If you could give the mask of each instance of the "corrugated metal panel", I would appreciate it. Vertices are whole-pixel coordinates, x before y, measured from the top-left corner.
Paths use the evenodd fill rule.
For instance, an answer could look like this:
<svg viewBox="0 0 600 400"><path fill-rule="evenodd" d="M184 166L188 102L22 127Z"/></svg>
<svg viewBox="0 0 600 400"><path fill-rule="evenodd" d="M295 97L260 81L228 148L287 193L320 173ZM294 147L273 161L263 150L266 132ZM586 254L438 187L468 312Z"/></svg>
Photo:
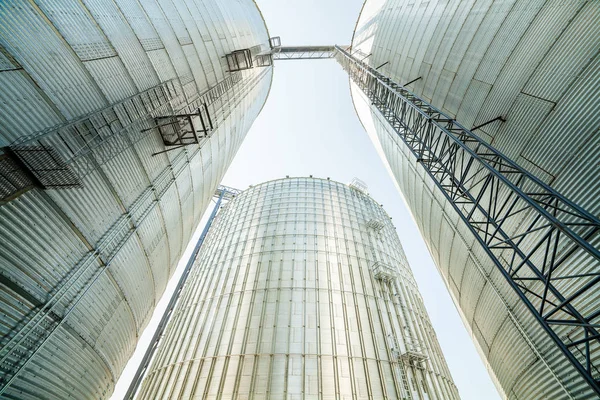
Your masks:
<svg viewBox="0 0 600 400"><path fill-rule="evenodd" d="M499 363L506 367L497 370L496 374L500 382L509 382L511 387L516 381L520 377L537 361L537 358L530 348L513 326L509 319L505 319L503 324L490 347L490 361L492 364ZM506 354L510 352L513 357L507 359Z"/></svg>
<svg viewBox="0 0 600 400"><path fill-rule="evenodd" d="M155 293L162 293L170 276L170 272L168 266L169 254L167 244L166 232L163 225L160 208L155 206L152 210L139 226L137 232L144 247L146 253L148 257L151 268L155 286Z"/></svg>
<svg viewBox="0 0 600 400"><path fill-rule="evenodd" d="M144 255L143 251L135 237L130 237L123 246L121 251L117 254L111 262L109 270L123 294L127 302L133 313L136 323L136 329L138 333L144 328L147 321L148 315L155 303L154 283L150 268Z"/></svg>
<svg viewBox="0 0 600 400"><path fill-rule="evenodd" d="M443 68L440 73L438 81L436 85L434 94L433 95L433 101L437 104L444 104L449 89L453 82L455 78L455 73L447 70ZM446 112L446 109L442 110Z"/></svg>
<svg viewBox="0 0 600 400"><path fill-rule="evenodd" d="M600 198L600 180L594 178L600 176L600 164L597 160L600 153L600 133L597 129L589 138L589 140L582 142L580 152L575 154L566 164L558 179L553 184L571 198L584 206L596 215L600 214L600 205L593 200Z"/></svg>
<svg viewBox="0 0 600 400"><path fill-rule="evenodd" d="M85 4L89 12L100 27L118 54L128 72L139 91L150 89L160 83L140 42L136 37L135 33L122 13L116 3L108 3L102 0L86 0Z"/></svg>
<svg viewBox="0 0 600 400"><path fill-rule="evenodd" d="M152 22L168 54L170 61L183 84L188 82L192 75L188 62L181 48L181 45L174 30L186 29L182 26L171 25L165 15L163 10L168 10L168 7L161 8L155 1L148 1L139 4L143 7L145 13ZM176 24L184 25L179 17Z"/></svg>
<svg viewBox="0 0 600 400"><path fill-rule="evenodd" d="M124 150L119 157L113 158L102 165L102 169L110 181L111 186L113 187L123 205L127 208L131 205L140 194L149 184L148 179L143 170L139 165L136 158L137 156L133 149L129 148L124 138L119 138L125 143L122 143Z"/></svg>
<svg viewBox="0 0 600 400"><path fill-rule="evenodd" d="M134 95L138 92L134 84L132 79L119 57L114 57L87 61L84 64L90 74L104 94L107 99L111 104L118 102Z"/></svg>
<svg viewBox="0 0 600 400"><path fill-rule="evenodd" d="M134 144L135 151L138 155L139 160L143 166L145 173L147 174L150 181L154 182L166 168L170 165L167 153L152 155L163 150L164 150L164 144L159 135L151 134L147 134L139 141Z"/></svg>
<svg viewBox="0 0 600 400"><path fill-rule="evenodd" d="M473 338L476 343L478 349L483 356L489 357L490 346L489 346L483 337L476 320L469 324L471 325ZM490 371L490 374L495 377L494 371Z"/></svg>
<svg viewBox="0 0 600 400"><path fill-rule="evenodd" d="M493 82L478 74L474 77L494 84L481 109L479 117L484 121L492 119L499 115L507 115L519 92L525 85L553 44L560 36L578 10L581 6L582 1L575 1L561 4L557 1L546 3L531 21L519 21L528 30L521 32L521 25L517 25L510 33L511 37L504 42L510 44L512 37L517 45L512 49L506 48L508 58L500 71L498 62L490 66L491 76L496 76ZM528 12L524 12L519 18L526 16Z"/></svg>
<svg viewBox="0 0 600 400"><path fill-rule="evenodd" d="M89 251L69 226L54 209L45 196L38 192L33 191L6 205L1 208L0 229L2 229L2 255L5 260L3 275L16 282L30 292L42 302L46 296L70 271L71 266L76 264ZM60 241L47 241L48 237L59 237Z"/></svg>
<svg viewBox="0 0 600 400"><path fill-rule="evenodd" d="M171 185L162 197L160 201L160 204L166 226L171 256L170 263L171 264L177 260L181 250L182 225L180 205L177 196L177 190L175 185Z"/></svg>
<svg viewBox="0 0 600 400"><path fill-rule="evenodd" d="M529 369L530 372L522 375L515 386L517 386L508 399L519 399L518 393L529 392L532 398L543 400L567 400L573 398L562 390L556 381L551 379L538 379L538 377L548 373L547 368L542 362L538 360ZM577 393L576 389L573 393ZM592 399L592 397L587 398Z"/></svg>
<svg viewBox="0 0 600 400"><path fill-rule="evenodd" d="M449 70L444 71L444 65L451 52L460 52L460 48L456 49L453 46L459 39L463 41L467 39L458 35L464 27L465 21L472 7L474 0L462 0L448 5L443 17L438 26L438 32L442 34L441 38L437 39L434 35L433 42L440 47L429 48L432 58L425 58L432 61L432 66L428 75L423 77L425 84L424 94L431 98L436 99L436 104L443 104L446 95L447 89L451 83L451 78L454 76L453 71Z"/></svg>
<svg viewBox="0 0 600 400"><path fill-rule="evenodd" d="M156 2L159 6L165 19L168 20L169 25L172 27L172 31L174 32L177 39L181 46L183 46L191 43L191 39L185 24L183 22L182 18L171 0L156 0ZM157 13L156 15L154 9L148 13L154 18L159 18Z"/></svg>
<svg viewBox="0 0 600 400"><path fill-rule="evenodd" d="M147 54L160 80L164 82L173 79L177 79L177 74L170 59L166 50L163 48L147 52Z"/></svg>
<svg viewBox="0 0 600 400"><path fill-rule="evenodd" d="M117 0L115 1L131 29L134 31L141 45L147 52L165 47L161 40L157 31L158 27L154 26L148 15L144 11L140 3L134 0Z"/></svg>
<svg viewBox="0 0 600 400"><path fill-rule="evenodd" d="M47 398L63 399L71 397L76 398L83 398L92 397L96 399L104 399L108 398L109 389L112 385L110 372L106 368L103 359L72 330L68 328L62 329L40 350L39 356L27 367L24 374L33 377L28 381L16 381L3 396L9 399L40 400L40 392L35 390L36 386L43 386L46 390L41 394ZM47 364L53 364L54 368L47 370ZM44 377L41 376L40 371L45 371Z"/></svg>
<svg viewBox="0 0 600 400"><path fill-rule="evenodd" d="M491 29L486 24L482 26L482 22L488 14L488 10L492 6L494 2L490 0L476 1L472 3L461 4L461 23L454 25L460 28L452 45L452 49L448 54L448 56L443 68L449 71L456 72L462 67L464 58L475 32L482 28L486 30ZM505 4L509 2L497 2L500 4Z"/></svg>
<svg viewBox="0 0 600 400"><path fill-rule="evenodd" d="M69 325L77 327L77 331L80 336L84 338L87 343L92 344L96 343L106 325L112 317L110 310L117 310L123 300L123 295L117 286L113 285L113 283L107 275L103 274L98 278L98 282L90 288L89 292L82 298L79 307L75 308L66 321ZM110 354L102 353L109 361L115 358L118 354ZM118 341L117 336L113 340ZM123 345L123 341L118 344Z"/></svg>
<svg viewBox="0 0 600 400"><path fill-rule="evenodd" d="M460 290L460 303L465 320L470 323L473 319L477 308L479 308L478 304L481 300L481 296L486 283L485 279L478 269L475 267L474 262L471 258L467 258L464 264L464 276ZM463 252L464 255L467 252Z"/></svg>
<svg viewBox="0 0 600 400"><path fill-rule="evenodd" d="M13 3L9 1L0 3L0 26L2 33L2 44L9 53L23 66L25 70L68 119L93 111L106 105L106 101L91 79L81 62L62 37L47 22L37 9L31 6L21 7L20 2ZM36 36L30 33L36 31Z"/></svg>
<svg viewBox="0 0 600 400"><path fill-rule="evenodd" d="M91 244L97 244L101 238L113 224L122 213L114 196L106 194L111 191L104 178L96 171L94 171L83 179L83 188L67 192L58 190L47 193L57 205L66 213L77 228ZM89 211L94 209L94 213Z"/></svg>
<svg viewBox="0 0 600 400"><path fill-rule="evenodd" d="M176 182L180 200L182 206L183 230L185 237L189 237L192 229L192 225L196 226L191 219L191 217L194 213L194 198L192 190L193 190L191 180L189 169L185 168L177 178Z"/></svg>
<svg viewBox="0 0 600 400"><path fill-rule="evenodd" d="M508 318L504 305L498 301L497 293L488 285L482 290L477 302L474 319L478 321L478 325L483 338L490 347L497 336L499 334L498 331Z"/></svg>
<svg viewBox="0 0 600 400"><path fill-rule="evenodd" d="M545 99L556 102L580 75L597 53L598 49L598 32L600 25L600 8L593 2L587 2L565 29L544 58L524 88L524 92ZM563 57L567 52L572 57Z"/></svg>
<svg viewBox="0 0 600 400"><path fill-rule="evenodd" d="M600 122L600 103L591 99L597 99L600 93L598 82L600 78L600 56L597 55L574 83L571 89L556 106L556 111L541 128L545 139L532 142L523 152L523 156L544 169L554 174L557 178L553 185L563 192L573 197L596 213L600 205L595 201L595 197L587 195L583 188L587 185L594 184L595 169L598 163L587 163L588 154L593 157L595 148L593 144L597 141ZM576 168L585 173L579 176L587 180L581 186L575 185L571 173ZM564 174L566 179L560 177Z"/></svg>
<svg viewBox="0 0 600 400"><path fill-rule="evenodd" d="M504 67L506 62L517 45L520 39L525 33L536 15L546 2L541 0L527 2L521 1L516 1L507 14L494 15L495 19L502 19L502 22L491 43L485 48L486 53L479 66L474 78L486 83L493 84Z"/></svg>
<svg viewBox="0 0 600 400"><path fill-rule="evenodd" d="M10 59L5 55L2 53L0 53L0 72L18 69L21 67L16 63L16 61Z"/></svg>
<svg viewBox="0 0 600 400"><path fill-rule="evenodd" d="M52 104L49 104L43 96L39 93L31 79L21 70L15 71L10 71L0 72L0 85L2 89L0 92L0 114L3 116L0 119L0 146L4 147L10 144L22 136L37 131L41 130L48 125L54 125L63 121Z"/></svg>
<svg viewBox="0 0 600 400"><path fill-rule="evenodd" d="M111 44L109 43L104 34L95 23L81 2L64 2L53 0L39 0L36 3L47 18L51 21L53 26L58 30L63 38L82 61L86 61L112 57L117 55Z"/></svg>
<svg viewBox="0 0 600 400"><path fill-rule="evenodd" d="M504 19L501 16L507 15L516 0L508 0L506 1L493 1L488 10L484 14L482 22L477 26L477 18L463 27L464 31L472 33L470 38L460 42L465 44L468 40L468 47L465 53L460 57L454 57L453 51L450 55L448 63L448 69L457 71L457 77L449 91L447 99L448 104L445 104L445 108L455 115L459 112L455 109L454 104L465 104L471 106L481 104L485 97L475 101L461 101L466 95L467 90L471 90L474 84L485 85L489 88L491 85L473 79L482 59L486 53L484 50L489 46L502 23ZM464 116L460 119L469 125L474 120L475 114L473 117L465 120ZM477 27L477 31L471 32L475 27Z"/></svg>
<svg viewBox="0 0 600 400"><path fill-rule="evenodd" d="M200 92L204 91L204 89L208 87L208 83L205 75L202 69L202 64L198 56L198 54L195 48L192 44L190 44L182 47L184 53L190 64L190 67L195 80L196 81L197 89Z"/></svg>
<svg viewBox="0 0 600 400"><path fill-rule="evenodd" d="M521 153L531 141L538 142L537 135L544 135L539 130L555 107L555 103L521 93L517 97L510 111L511 117L506 123L496 123L495 127L499 126L491 144L497 148L503 148L503 154L512 159L516 160ZM521 132L528 132L528 135L518 134ZM482 130L487 131L486 126Z"/></svg>
<svg viewBox="0 0 600 400"><path fill-rule="evenodd" d="M98 352L107 358L112 368L116 373L120 373L129 359L135 349L136 339L139 335L139 331L137 327L129 305L123 299L114 310L110 320L105 326L97 340L95 345L98 349ZM110 394L112 391L112 386L106 391Z"/></svg>

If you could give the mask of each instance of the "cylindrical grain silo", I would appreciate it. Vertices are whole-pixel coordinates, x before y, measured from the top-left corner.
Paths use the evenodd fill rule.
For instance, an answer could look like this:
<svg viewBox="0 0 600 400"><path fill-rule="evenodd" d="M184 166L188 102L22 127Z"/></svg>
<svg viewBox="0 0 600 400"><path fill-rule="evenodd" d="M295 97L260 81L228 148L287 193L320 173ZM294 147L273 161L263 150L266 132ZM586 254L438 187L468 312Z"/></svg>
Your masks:
<svg viewBox="0 0 600 400"><path fill-rule="evenodd" d="M288 178L268 182L249 188L226 205L217 216L197 258L138 396L142 399L230 399L459 399L458 395L393 225L384 210L357 185L349 186L325 179Z"/></svg>
<svg viewBox="0 0 600 400"><path fill-rule="evenodd" d="M269 37L260 12L253 0L85 0L81 1L53 0L11 1L0 1L0 242L0 397L9 399L108 399L150 316L218 184L267 98L272 76Z"/></svg>
<svg viewBox="0 0 600 400"><path fill-rule="evenodd" d="M351 51L379 72L408 89L467 128L536 177L596 216L600 214L599 185L600 164L596 161L600 151L598 78L600 71L600 4L596 1L488 1L366 0L354 33ZM476 226L471 230L407 145L357 85L350 84L357 113L394 177L462 316L500 392L506 399L592 399L598 396L538 322L475 236ZM583 329L572 324L566 310L551 329L583 367L591 370L591 379L600 379L597 337L586 343L598 326L600 294L596 286L577 298L577 306L589 315L588 327ZM549 250L544 260L543 249L554 245L545 243L531 258L541 265L548 260L566 258L552 278L566 300L590 283L598 272L598 263L585 260L586 252L569 253L570 247L561 245L555 255ZM513 241L525 244L545 241L545 231L540 228L538 237L526 230L536 222L531 213L515 208L515 217L501 227L508 232L519 230L529 235L524 243L518 235ZM515 283L538 311L543 292L529 280L524 271ZM507 249L499 258L501 265L509 265L514 258ZM599 239L597 233L585 238L597 249ZM556 296L548 303L546 310L562 303ZM550 269L543 270L545 278L549 280ZM588 361L585 352L590 349L592 355ZM500 192L498 205L505 200Z"/></svg>

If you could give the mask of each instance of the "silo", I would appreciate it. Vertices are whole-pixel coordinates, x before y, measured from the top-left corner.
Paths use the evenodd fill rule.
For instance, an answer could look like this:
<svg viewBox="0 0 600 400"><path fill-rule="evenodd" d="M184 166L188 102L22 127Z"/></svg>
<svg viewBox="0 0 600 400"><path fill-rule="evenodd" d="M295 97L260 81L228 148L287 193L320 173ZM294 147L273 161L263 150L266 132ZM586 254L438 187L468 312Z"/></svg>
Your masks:
<svg viewBox="0 0 600 400"><path fill-rule="evenodd" d="M288 178L267 182L247 189L226 205L217 216L203 244L139 393L139 399L174 398L205 399L228 398L261 399L459 399L458 395L394 227L382 207L364 192L364 186L358 182L349 186L326 179Z"/></svg>
<svg viewBox="0 0 600 400"><path fill-rule="evenodd" d="M150 316L218 184L267 97L272 78L269 37L260 12L253 0L117 0L0 1L0 218L0 321L0 397L18 399L108 399Z"/></svg>
<svg viewBox="0 0 600 400"><path fill-rule="evenodd" d="M600 214L599 183L600 164L596 162L600 150L598 89L600 28L600 4L596 1L458 1L366 0L354 33L352 51L355 56L444 113L450 122L455 121L470 130L537 179L561 193L596 217ZM430 252L500 392L507 399L590 399L598 396L538 322L475 236L455 209L463 207L458 201L452 204L399 134L356 85L350 84L357 113L394 178L428 246ZM559 246L554 259L563 259L555 283L567 300L580 290L587 290L574 305L591 317L585 332L593 332L598 323L600 292L591 285L598 272L598 260L590 262L581 251L570 254L568 246ZM593 379L598 380L598 342L584 337L565 311L551 329ZM530 277L523 273L515 285L539 311L540 301ZM524 232L535 223L532 213L522 212L502 227L508 232L520 230ZM527 243L516 237L515 242L527 244L544 241L544 230L537 237L528 232ZM598 234L593 232L585 238L595 249L599 247ZM507 250L499 259L501 264L509 265L512 258ZM534 254L535 262L545 264L541 251ZM562 303L553 297L546 310ZM498 205L506 200L500 191ZM586 359L588 349L593 356Z"/></svg>

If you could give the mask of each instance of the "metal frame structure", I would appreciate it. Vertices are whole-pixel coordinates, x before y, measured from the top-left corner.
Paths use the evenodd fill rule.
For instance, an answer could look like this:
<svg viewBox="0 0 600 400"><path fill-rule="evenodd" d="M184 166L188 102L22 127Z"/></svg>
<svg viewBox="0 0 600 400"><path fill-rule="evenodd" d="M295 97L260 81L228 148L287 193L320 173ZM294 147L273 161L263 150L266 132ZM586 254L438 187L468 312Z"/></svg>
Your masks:
<svg viewBox="0 0 600 400"><path fill-rule="evenodd" d="M421 351L421 349L418 345L411 344L410 348L403 352L399 355L399 359L400 359L408 366L421 369L423 369L426 367L422 364L429 358Z"/></svg>
<svg viewBox="0 0 600 400"><path fill-rule="evenodd" d="M40 187L44 189L54 189L77 188L82 187L81 181L75 172L70 169L61 156L53 147L46 145L33 145L31 146L23 145L7 149L8 154L12 154L18 164L20 164Z"/></svg>
<svg viewBox="0 0 600 400"><path fill-rule="evenodd" d="M7 148L7 153L12 153L14 158L18 160L25 156L28 149L41 148L52 155L52 161L49 166L40 165L37 169L46 170L60 164L63 176L68 179L65 183L73 183L75 178L81 179L128 148L134 143L145 137L147 129L152 127L153 115L167 115L175 113L173 107L183 102L183 89L176 80L170 80L108 107L86 115L78 119L20 138ZM62 187L55 185L44 185L44 180L37 179L42 182L35 182L37 187L57 189ZM63 185L62 188L80 187L74 185ZM47 155L44 160L51 161Z"/></svg>
<svg viewBox="0 0 600 400"><path fill-rule="evenodd" d="M241 50L236 50L229 54L225 56L229 72L234 72L249 69L253 67L252 55L250 49L239 49Z"/></svg>
<svg viewBox="0 0 600 400"><path fill-rule="evenodd" d="M496 267L549 337L595 392L600 396L600 309L584 300L600 288L600 220L556 191L484 141L470 130L364 62L348 52L345 46L306 46L284 47L274 46L272 60L324 59L335 58L411 152L471 232ZM182 96L182 89L173 82L167 82L97 113L21 140L10 147L13 152L30 145L61 146L57 154L68 155L59 167L74 166L73 160L82 160L82 165L77 167L79 178L95 168L99 160L91 163L84 157L97 148L106 146L104 162L124 150L117 137L128 133L128 128L134 126L138 134L150 115L160 112L172 112L172 102ZM60 317L52 310L62 308L66 299L81 297L91 285L62 286L33 318L0 351L0 366L4 375L0 380L0 395L69 313L73 305ZM231 198L240 192L219 186L217 203L182 276L150 346L127 394L128 399L134 395L149 364L202 242L223 199ZM242 79L239 73L233 74L199 97L205 108ZM94 282L107 265L100 263L94 268L80 267L70 281ZM578 273L563 273L564 266L576 259L581 267ZM248 61L249 49L239 50L234 61ZM13 188L11 196L33 186L26 182ZM12 173L16 164L4 160L6 172Z"/></svg>
<svg viewBox="0 0 600 400"><path fill-rule="evenodd" d="M281 47L274 49L273 56L273 60L288 60L311 59L326 59L333 58L335 54L335 46L289 46L287 47Z"/></svg>
<svg viewBox="0 0 600 400"><path fill-rule="evenodd" d="M366 194L368 189L367 184L363 181L357 178L353 178L351 182L348 185L349 187L358 191Z"/></svg>
<svg viewBox="0 0 600 400"><path fill-rule="evenodd" d="M281 47L281 38L278 36L274 37L271 37L269 40L270 47L273 48Z"/></svg>
<svg viewBox="0 0 600 400"><path fill-rule="evenodd" d="M159 130L165 146L177 146L177 148L192 144L198 144L202 138L208 137L210 132L214 129L209 110L205 102L202 107L198 108L196 113L183 114L155 117L154 120L156 125L149 130L157 128ZM200 126L196 126L193 121L197 118L200 122Z"/></svg>
<svg viewBox="0 0 600 400"><path fill-rule="evenodd" d="M409 149L472 233L497 268L550 338L595 392L600 396L600 312L595 305L584 300L598 290L600 281L600 251L598 247L600 220L531 174L450 117L336 45L336 59ZM564 274L561 267L575 259L583 267L581 273Z"/></svg>
<svg viewBox="0 0 600 400"><path fill-rule="evenodd" d="M242 191L225 186L220 185L213 196L217 199L211 214L185 267L163 315L148 346L140 364L123 399L126 400L133 399L138 390L152 360L154 354L157 349L166 327L179 298L181 292L193 266L202 244L217 213L223 200L231 200Z"/></svg>
<svg viewBox="0 0 600 400"><path fill-rule="evenodd" d="M264 67L269 66L273 64L273 57L271 52L264 54L258 54L256 57L256 66L259 67Z"/></svg>
<svg viewBox="0 0 600 400"><path fill-rule="evenodd" d="M67 189L81 187L81 179L102 164L124 151L134 139L129 137L132 131L139 133L142 128L150 125L147 121L152 114L172 112L171 104L179 101L183 94L183 90L175 80L171 80L137 94L111 106L86 115L76 120L67 122L20 138L3 150L4 156L0 161L0 192L4 193L0 201L10 201L33 187L45 189ZM21 173L16 173L15 168L21 169Z"/></svg>
<svg viewBox="0 0 600 400"><path fill-rule="evenodd" d="M376 261L371 267L371 270L375 279L385 282L389 282L396 278L397 276L396 270L390 266L380 261Z"/></svg>

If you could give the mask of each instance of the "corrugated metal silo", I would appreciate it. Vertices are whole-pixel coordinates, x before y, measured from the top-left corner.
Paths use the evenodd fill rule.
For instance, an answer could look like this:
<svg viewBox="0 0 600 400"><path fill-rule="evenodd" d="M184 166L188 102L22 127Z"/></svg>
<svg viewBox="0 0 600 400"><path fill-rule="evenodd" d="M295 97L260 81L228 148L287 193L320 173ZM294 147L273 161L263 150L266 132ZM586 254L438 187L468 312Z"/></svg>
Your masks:
<svg viewBox="0 0 600 400"><path fill-rule="evenodd" d="M179 258L245 135L266 100L273 74L270 65L232 71L225 56L240 49L256 60L259 54L270 51L268 32L255 3L250 0L152 0L140 2L128 0L36 1L0 1L0 148L0 195L0 302L3 312L1 320L0 391L5 399L100 399L109 397ZM197 130L190 145L175 136L186 129Z"/></svg>
<svg viewBox="0 0 600 400"><path fill-rule="evenodd" d="M600 149L599 119L600 5L597 1L452 1L366 0L355 31L351 50L382 73L407 88L468 128L475 129L479 136L527 170L594 215L600 215L599 184L600 165L596 162ZM402 192L435 261L479 349L498 388L506 399L589 399L598 398L535 320L444 196L405 144L357 86L352 83L352 92L357 112ZM596 273L593 265L583 263L579 257L572 257L560 267L563 276ZM600 308L600 291L587 293L582 307L592 313ZM521 220L503 228L508 230L531 223L532 216L523 212ZM555 328L567 343L573 327ZM598 248L598 235L588 240ZM571 293L577 288L562 286L566 293ZM578 359L585 365L585 356L577 354Z"/></svg>
<svg viewBox="0 0 600 400"><path fill-rule="evenodd" d="M308 178L287 178L268 182L250 188L228 203L217 216L199 253L138 396L144 399L198 398L297 399L459 399L458 395L393 225L384 210L356 185L349 186L328 180Z"/></svg>

